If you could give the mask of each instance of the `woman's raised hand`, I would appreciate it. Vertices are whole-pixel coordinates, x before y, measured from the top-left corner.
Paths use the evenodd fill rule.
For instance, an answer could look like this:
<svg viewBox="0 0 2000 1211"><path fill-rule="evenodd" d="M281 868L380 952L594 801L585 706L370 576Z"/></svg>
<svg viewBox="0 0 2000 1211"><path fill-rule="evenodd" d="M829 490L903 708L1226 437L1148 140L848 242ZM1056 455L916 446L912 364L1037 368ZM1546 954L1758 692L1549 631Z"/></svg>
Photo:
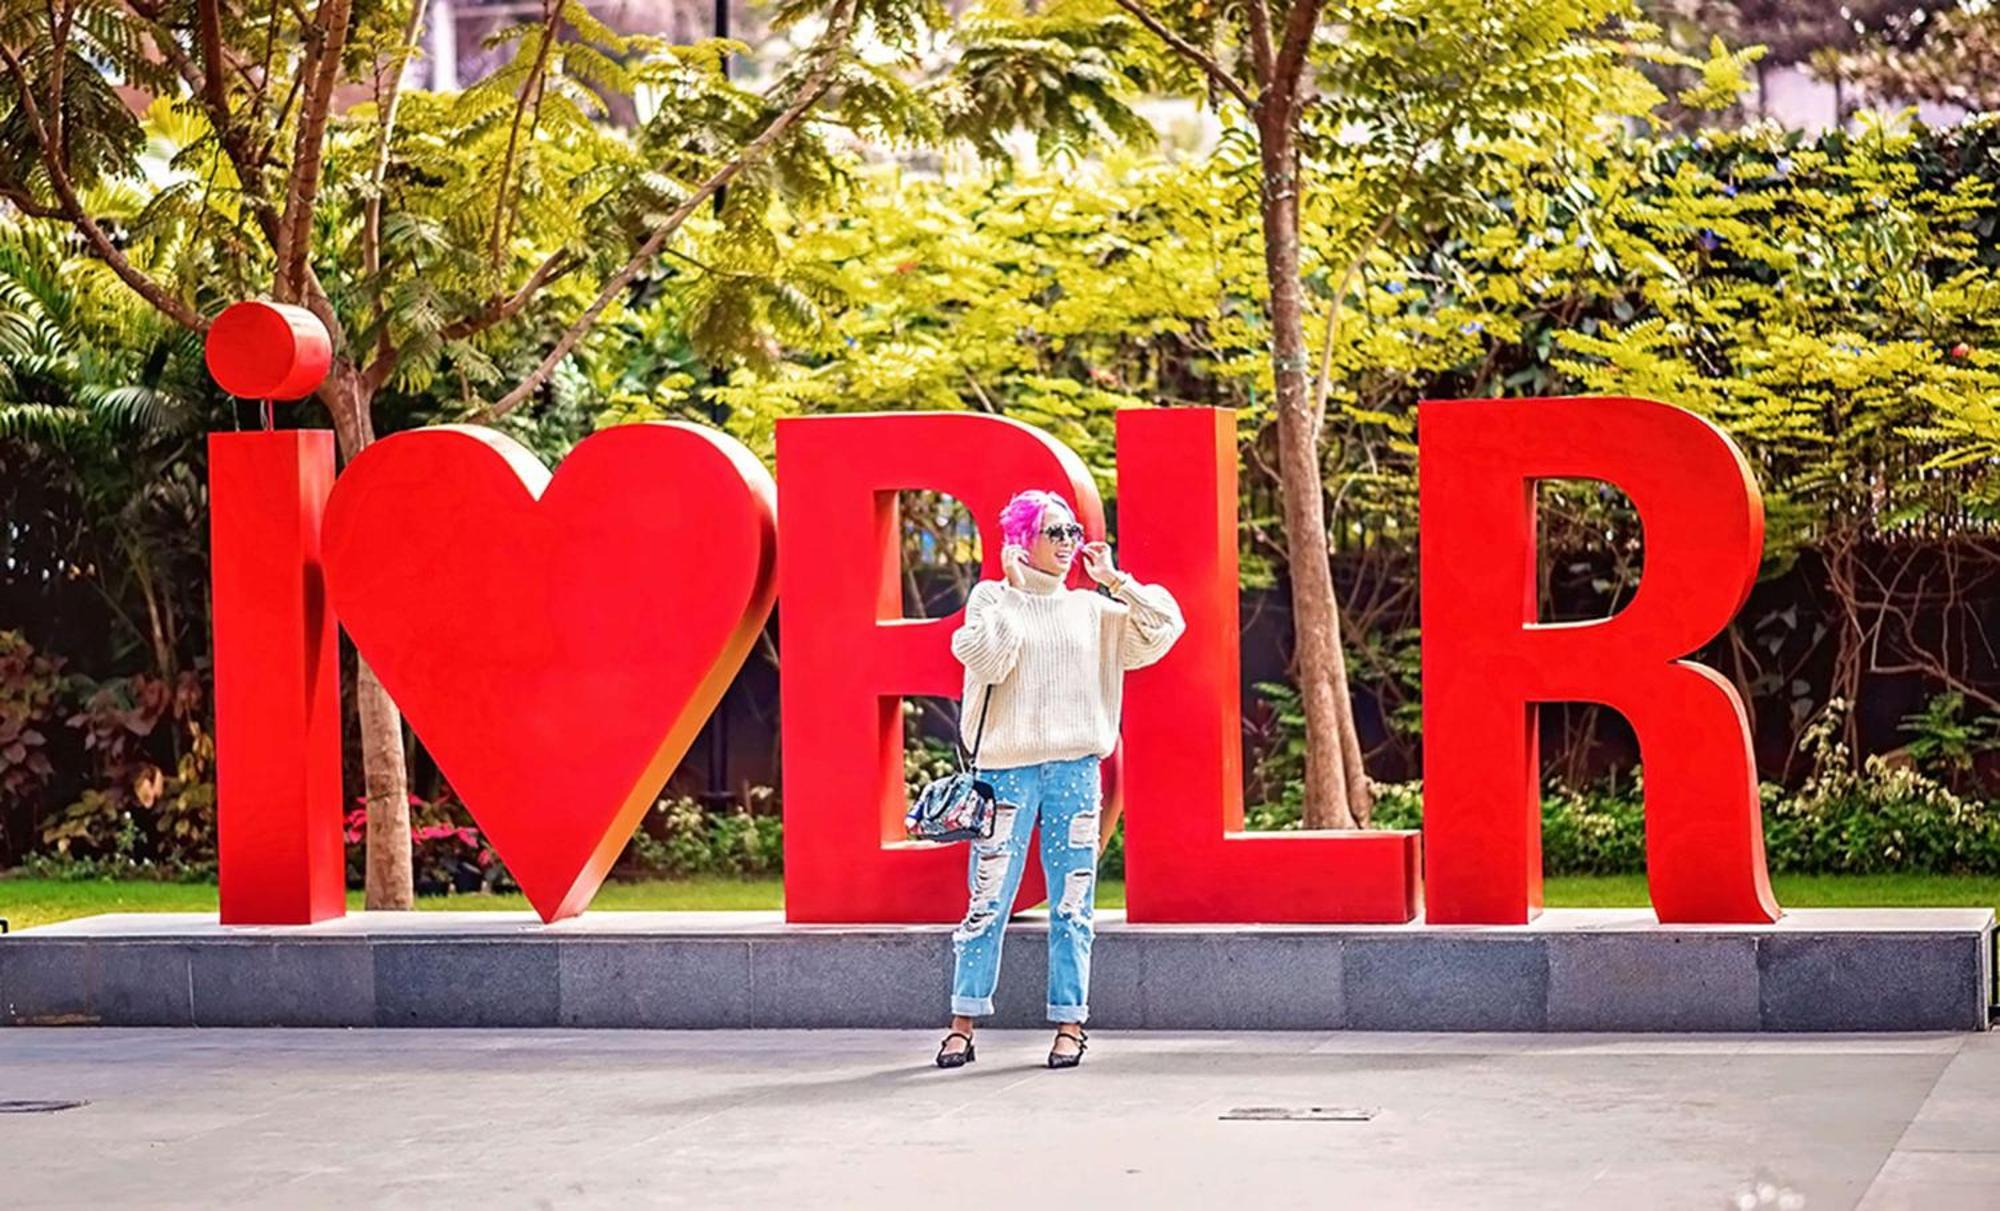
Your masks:
<svg viewBox="0 0 2000 1211"><path fill-rule="evenodd" d="M1120 574L1114 565L1110 545L1102 540L1083 544L1080 552L1087 572L1098 584L1108 586L1118 583Z"/></svg>
<svg viewBox="0 0 2000 1211"><path fill-rule="evenodd" d="M1016 588L1022 588L1026 585L1022 569L1026 566L1027 556L1026 549L1018 545L1008 544L1003 549L1000 562L1005 582Z"/></svg>

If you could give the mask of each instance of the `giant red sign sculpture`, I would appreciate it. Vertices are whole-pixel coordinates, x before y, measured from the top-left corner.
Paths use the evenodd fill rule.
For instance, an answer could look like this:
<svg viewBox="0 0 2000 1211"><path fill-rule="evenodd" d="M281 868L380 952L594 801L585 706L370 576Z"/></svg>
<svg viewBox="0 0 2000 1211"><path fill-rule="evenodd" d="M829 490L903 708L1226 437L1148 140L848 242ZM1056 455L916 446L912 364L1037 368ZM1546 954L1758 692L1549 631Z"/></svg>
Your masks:
<svg viewBox="0 0 2000 1211"><path fill-rule="evenodd" d="M1745 714L1733 687L1711 669L1679 659L1719 633L1744 603L1756 578L1764 536L1761 503L1746 462L1722 433L1690 412L1636 399L1426 402L1419 415L1427 917L1433 923L1523 923L1541 906L1540 804L1534 704L1545 701L1596 700L1622 712L1637 733L1644 763L1647 869L1651 900L1663 922L1762 922L1778 916L1766 873L1754 766ZM1535 480L1555 478L1607 479L1625 491L1638 511L1644 534L1644 570L1634 598L1610 620L1537 625Z"/></svg>
<svg viewBox="0 0 2000 1211"><path fill-rule="evenodd" d="M333 610L545 920L581 912L750 651L772 605L776 496L768 475L744 446L712 430L679 423L613 427L580 443L553 476L530 452L493 430L457 426L418 430L373 445L346 467L326 514L325 553Z"/></svg>
<svg viewBox="0 0 2000 1211"><path fill-rule="evenodd" d="M1237 444L1233 411L1202 409L1124 411L1118 417L1121 555L1133 574L1168 585L1183 605L1189 628L1165 661L1132 674L1124 727L1128 918L1142 921L1398 922L1411 920L1419 908L1418 835L1412 832L1243 832L1238 600Z"/></svg>
<svg viewBox="0 0 2000 1211"><path fill-rule="evenodd" d="M322 434L227 434L212 439L223 919L232 923L302 923L341 912L334 616L345 626L546 921L580 912L744 658L780 590L787 918L815 922L952 922L964 911L964 851L901 841L903 695L957 695L960 675L947 643L960 618L902 618L895 494L918 487L951 493L981 521L986 576L997 575L997 508L1025 485L1062 491L1093 538L1105 531L1091 477L1072 451L1026 425L967 412L806 417L779 422L777 489L746 449L714 431L686 425L620 426L587 439L554 474L500 434L466 427L414 431L377 442L333 482L331 443ZM1233 412L1195 408L1126 410L1117 419L1123 566L1174 591L1190 627L1167 658L1130 676L1122 754L1106 763L1109 813L1126 803L1128 919L1137 922L1403 922L1427 905L1432 922L1520 923L1538 911L1540 880L1533 704L1574 697L1606 702L1631 717L1646 753L1649 880L1663 921L1739 923L1773 920L1744 716L1726 681L1680 659L1720 630L1747 593L1761 542L1761 507L1742 460L1721 432L1686 413L1639 399L1429 402L1421 409L1427 821L1424 833L1244 833L1237 664L1236 449ZM1645 524L1647 567L1632 606L1599 624L1535 624L1533 481L1551 477L1607 478L1631 494Z"/></svg>
<svg viewBox="0 0 2000 1211"><path fill-rule="evenodd" d="M325 328L308 310L293 305L247 300L226 308L212 323L204 352L211 375L227 392L262 401L265 432L222 435L211 442L210 472L212 575L217 709L218 835L222 919L233 922L311 922L344 912L338 673L335 625L327 605L320 550L323 509L334 480L334 442L330 432L272 432L272 400L299 398L317 389L330 367L331 341Z"/></svg>
<svg viewBox="0 0 2000 1211"><path fill-rule="evenodd" d="M217 733L218 849L221 919L233 923L304 923L342 915L345 903L342 827L339 685L335 623L327 604L320 547L324 505L334 481L334 440L330 431L215 434L210 440L211 567Z"/></svg>

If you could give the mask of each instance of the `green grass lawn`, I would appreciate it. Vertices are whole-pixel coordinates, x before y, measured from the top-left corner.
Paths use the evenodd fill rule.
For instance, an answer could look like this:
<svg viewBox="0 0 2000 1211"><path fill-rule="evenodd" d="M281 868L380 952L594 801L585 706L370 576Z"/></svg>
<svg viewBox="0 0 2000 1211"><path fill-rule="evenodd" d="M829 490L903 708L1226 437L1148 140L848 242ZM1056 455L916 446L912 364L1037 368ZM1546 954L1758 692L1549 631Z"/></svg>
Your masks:
<svg viewBox="0 0 2000 1211"><path fill-rule="evenodd" d="M105 913L156 912L216 912L218 888L213 884L184 884L131 881L66 881L0 878L0 915L16 930L77 917ZM783 902L779 880L700 879L607 884L593 901L593 910L715 910L776 908ZM499 895L458 895L420 898L417 907L424 911L529 911L528 902L519 893ZM363 908L362 892L349 891L347 898L350 911Z"/></svg>
<svg viewBox="0 0 2000 1211"><path fill-rule="evenodd" d="M0 913L15 930L103 912L214 912L218 903L215 885L132 882L77 882L0 878ZM1860 906L2000 906L2000 877L1888 875L1884 876L1780 876L1773 879L1781 902L1792 907ZM776 879L701 878L685 880L607 884L593 902L593 910L774 909L782 904L781 882ZM1639 906L1647 903L1643 876L1557 877L1547 881L1545 901L1550 907L1600 907ZM427 897L418 901L420 910L528 910L525 898L515 894ZM1099 904L1109 909L1124 906L1124 882L1107 879L1100 887ZM349 908L361 908L360 892L350 892Z"/></svg>
<svg viewBox="0 0 2000 1211"><path fill-rule="evenodd" d="M1773 875L1772 881L1779 903L1788 907L1992 907L2000 911L2000 876L1952 876L1913 874L1880 875ZM1608 907L1637 906L1647 904L1644 875L1620 876L1573 876L1547 879L1545 902L1549 907Z"/></svg>

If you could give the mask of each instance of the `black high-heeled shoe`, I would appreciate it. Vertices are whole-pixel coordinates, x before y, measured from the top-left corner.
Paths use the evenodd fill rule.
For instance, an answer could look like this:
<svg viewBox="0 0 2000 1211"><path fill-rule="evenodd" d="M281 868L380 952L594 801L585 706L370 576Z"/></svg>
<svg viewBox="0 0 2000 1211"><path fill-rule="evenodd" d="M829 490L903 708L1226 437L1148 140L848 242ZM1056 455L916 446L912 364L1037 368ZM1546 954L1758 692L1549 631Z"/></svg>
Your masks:
<svg viewBox="0 0 2000 1211"><path fill-rule="evenodd" d="M976 1060L975 1047L972 1038L969 1034L955 1030L948 1033L941 1042L939 1051L935 1059L936 1066L943 1068L959 1068ZM965 1047L957 1051L946 1051L945 1046L954 1037L966 1039Z"/></svg>
<svg viewBox="0 0 2000 1211"><path fill-rule="evenodd" d="M1064 1054L1052 1048L1047 1058L1047 1066L1052 1069L1077 1067L1081 1061L1083 1053L1087 1048L1087 1034L1079 1024L1072 1037L1076 1041L1077 1049L1074 1053ZM1057 1034L1059 1038L1065 1035L1065 1031L1058 1029Z"/></svg>

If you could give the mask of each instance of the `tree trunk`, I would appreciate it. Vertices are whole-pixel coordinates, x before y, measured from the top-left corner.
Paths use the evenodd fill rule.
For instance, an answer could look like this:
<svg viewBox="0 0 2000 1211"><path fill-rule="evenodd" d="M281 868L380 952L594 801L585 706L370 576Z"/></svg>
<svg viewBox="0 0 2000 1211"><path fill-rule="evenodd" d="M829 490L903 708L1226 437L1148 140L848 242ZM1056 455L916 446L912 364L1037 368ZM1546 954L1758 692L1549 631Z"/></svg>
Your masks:
<svg viewBox="0 0 2000 1211"><path fill-rule="evenodd" d="M1331 643L1335 702L1348 810L1356 827L1366 827L1371 822L1374 799L1373 788L1369 781L1353 712L1353 700L1340 638L1338 605L1333 610L1335 632Z"/></svg>
<svg viewBox="0 0 2000 1211"><path fill-rule="evenodd" d="M371 910L404 910L413 907L412 847L407 768L400 712L364 658L357 660L356 704L359 717L367 817L365 879L365 907ZM320 393L333 415L343 463L349 462L374 439L371 412L373 387L351 362L337 357Z"/></svg>
<svg viewBox="0 0 2000 1211"><path fill-rule="evenodd" d="M371 910L407 910L413 906L413 862L407 778L400 713L364 658L357 660L356 702L360 719L367 816L365 882L365 907Z"/></svg>
<svg viewBox="0 0 2000 1211"><path fill-rule="evenodd" d="M1263 186L1262 214L1272 330L1272 357L1278 421L1280 481L1292 597L1296 674L1306 727L1306 757L1303 824L1310 829L1358 827L1352 788L1358 783L1366 794L1365 772L1355 734L1329 555L1330 547L1318 446L1320 420L1308 382L1300 267L1296 167L1288 98L1265 95L1259 120Z"/></svg>

